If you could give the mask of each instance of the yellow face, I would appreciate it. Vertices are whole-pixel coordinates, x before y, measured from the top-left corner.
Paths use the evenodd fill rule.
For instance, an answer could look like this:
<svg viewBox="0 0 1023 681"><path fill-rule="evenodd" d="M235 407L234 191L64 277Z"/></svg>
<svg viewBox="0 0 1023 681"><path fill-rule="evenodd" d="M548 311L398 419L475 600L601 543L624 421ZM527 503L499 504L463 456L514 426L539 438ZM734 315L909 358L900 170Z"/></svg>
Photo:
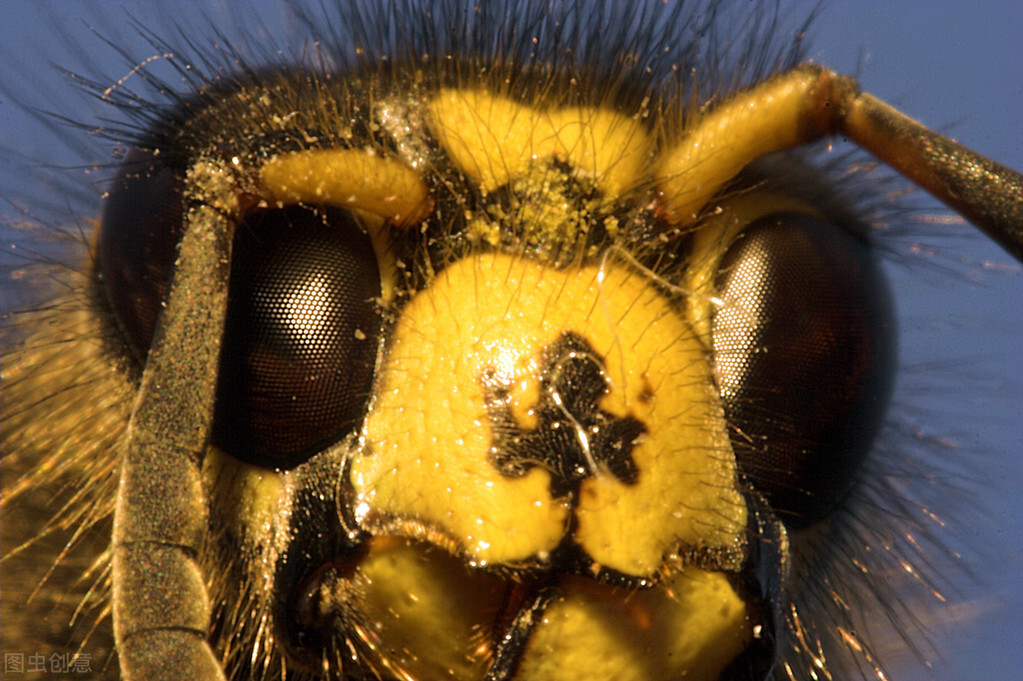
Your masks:
<svg viewBox="0 0 1023 681"><path fill-rule="evenodd" d="M876 263L870 220L853 209L875 180L846 185L790 148L837 131L858 140L877 130L830 120L859 104L849 80L808 65L744 90L738 87L793 61L797 47L729 84L707 88L690 74L684 46L623 52L629 22L590 23L583 2L563 10L594 35L532 42L515 33L529 25L481 13L472 39L410 29L427 18L402 8L399 46L360 47L370 29L356 27L356 58L338 58L349 42L317 44L314 65L194 76L196 89L143 115L147 130L129 141L107 195L90 258L32 321L24 343L4 351L3 392L3 411L4 513L20 529L4 531L4 580L53 563L58 584L84 571L61 551L66 529L96 575L79 606L101 614L79 650L117 646L117 660L104 671L140 680L165 671L187 678L616 679L803 679L849 670L844 655L880 670L848 604L882 584L902 553L867 568L850 526L880 521L893 508L861 491L880 468L871 449L890 391L894 346L890 293ZM55 546L31 536L40 490L56 489ZM660 8L639 22L649 31L684 27L679 15ZM21 612L4 587L4 619L19 633L34 614ZM132 93L120 85L102 93L128 108ZM828 566L841 551L852 556L844 570ZM560 24L538 13L531 31Z"/></svg>
<svg viewBox="0 0 1023 681"><path fill-rule="evenodd" d="M260 544L267 524L288 523L279 510L291 506L304 471L316 458L335 461L342 511L368 538L343 580L331 575L300 587L326 600L312 619L347 621L364 666L420 677L482 678L502 650L500 622L536 615L510 673L525 678L717 678L766 625L752 614L735 582L746 568L748 511L715 382L706 297L681 293L682 269L648 262L672 226L648 208L660 191L649 170L665 145L649 127L610 107L523 105L481 86L426 90L412 115L423 123L408 147L435 149L426 163L358 146L272 155L258 170L256 185L272 202L345 205L361 218L381 274L379 308L387 320L364 417L349 438L298 466L242 466L228 441L206 456L204 479L215 515L229 520L232 541ZM430 274L413 287L401 251L419 234L462 244L429 259ZM739 219L716 221L687 277L708 279L722 248L720 233ZM315 298L289 296L295 333L308 333L319 304ZM435 221L456 202L426 187L452 183L463 182L458 230ZM746 197L732 203L754 210L780 206ZM415 167L446 167L446 175L416 172ZM542 608L528 609L525 604L550 591Z"/></svg>

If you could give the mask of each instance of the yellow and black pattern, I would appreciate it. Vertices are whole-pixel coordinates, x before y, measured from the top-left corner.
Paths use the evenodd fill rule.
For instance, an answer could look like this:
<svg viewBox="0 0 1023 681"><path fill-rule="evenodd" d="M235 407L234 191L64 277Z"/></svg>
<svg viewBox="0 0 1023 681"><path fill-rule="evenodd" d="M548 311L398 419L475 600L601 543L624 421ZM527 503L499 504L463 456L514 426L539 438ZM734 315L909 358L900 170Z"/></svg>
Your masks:
<svg viewBox="0 0 1023 681"><path fill-rule="evenodd" d="M845 188L794 148L833 134L846 134L1019 250L1020 176L936 136L923 138L970 172L911 171L939 154L894 143L919 130L844 78L802 61L800 43L764 46L772 12L764 10L744 49L724 48L712 20L724 5L668 3L444 3L422 7L400 1L299 15L313 42L302 58L247 60L228 48L222 64L182 49L169 51L188 87L153 79L143 89L96 87L128 123L106 131L126 147L107 191L91 259L70 275L56 303L26 315L34 326L4 353L4 401L3 425L5 518L39 530L4 531L4 580L34 568L58 583L86 573L54 636L80 611L73 639L83 649L104 651L103 674L133 679L659 679L726 681L827 678L856 666L884 674L842 603L855 589L877 589L885 574L865 569L862 585L836 584L826 565L859 518L846 509L869 473L892 382L894 346L890 293L876 262L868 219L853 208L870 183ZM4 626L32 630L4 587ZM908 624L885 610L908 640Z"/></svg>
<svg viewBox="0 0 1023 681"><path fill-rule="evenodd" d="M382 345L364 421L341 443L305 463L334 478L344 470L339 499L344 530L361 533L343 572L288 574L308 593L301 619L345 621L347 643L367 668L420 677L482 678L495 658L512 656L508 674L532 678L689 676L714 679L751 643L754 629L773 629L736 588L746 566L748 513L714 380L709 346L696 330L676 285L679 265L659 262L666 232L681 250L689 235L660 216L657 182L649 173L661 148L643 110L628 116L582 90L568 102L521 104L494 90L490 80L437 89L410 68L412 78L368 74L372 101L346 91L330 109L349 108L334 122L318 119L315 136L297 116L275 131L283 153L235 147L226 170L231 195L251 195L249 215L290 205L345 207L370 239L381 278L378 304L384 331L364 340ZM303 452L294 461L274 460L279 472L239 465L234 459L254 460L238 440L213 437L217 446L204 463L214 516L226 515L232 543L264 542L266 520L288 523L278 510L293 505ZM266 88L260 83L198 111L193 121L229 119L233 113L288 97L281 110L299 109L310 80ZM415 607L401 610L377 587L403 571L424 576L401 587L415 597ZM537 619L524 642L500 643L506 625L527 613ZM358 110L375 112L361 136L351 121ZM318 544L336 542L336 524L319 527ZM551 594L535 612L521 610L541 592ZM330 76L316 76L316 97L331 88ZM449 610L470 589L472 608ZM430 622L450 621L437 643ZM329 551L295 542L283 551ZM310 150L289 149L299 138L315 140ZM204 204L221 204L207 189L198 186ZM268 134L246 130L241 140L264 140ZM290 654L322 656L316 644ZM598 663L582 664L595 648L604 651ZM328 482L315 477L298 484L319 489ZM315 299L304 295L296 306L316 308ZM470 566L449 574L453 557Z"/></svg>

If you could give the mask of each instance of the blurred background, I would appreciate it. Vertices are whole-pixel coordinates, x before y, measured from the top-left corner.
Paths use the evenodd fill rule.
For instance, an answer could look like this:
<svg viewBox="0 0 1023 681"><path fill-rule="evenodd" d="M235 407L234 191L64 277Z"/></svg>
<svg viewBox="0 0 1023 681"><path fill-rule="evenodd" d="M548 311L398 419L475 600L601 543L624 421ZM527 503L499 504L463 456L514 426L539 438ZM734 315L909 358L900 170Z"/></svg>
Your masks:
<svg viewBox="0 0 1023 681"><path fill-rule="evenodd" d="M956 583L973 605L950 610L939 622L926 622L943 657L933 660L933 678L969 681L1023 678L1023 494L1023 357L1023 281L1019 265L997 247L981 238L929 240L921 234L919 242L933 257L924 257L924 267L889 267L901 315L901 351L906 368L895 396L896 404L911 402L907 420L918 425L923 436L951 440L962 447L949 453L971 457L971 484L985 513L948 520L959 534L965 564L977 578ZM825 5L812 32L814 60L859 77L863 89L881 97L913 117L1016 170L1023 170L1023 51L1016 36L1023 23L1023 4L994 1L966 5L958 2L832 2ZM928 383L930 374L942 374L935 389L918 391L909 386ZM931 206L931 217L947 217L947 211ZM924 670L904 678L932 679ZM913 660L903 652L911 669Z"/></svg>

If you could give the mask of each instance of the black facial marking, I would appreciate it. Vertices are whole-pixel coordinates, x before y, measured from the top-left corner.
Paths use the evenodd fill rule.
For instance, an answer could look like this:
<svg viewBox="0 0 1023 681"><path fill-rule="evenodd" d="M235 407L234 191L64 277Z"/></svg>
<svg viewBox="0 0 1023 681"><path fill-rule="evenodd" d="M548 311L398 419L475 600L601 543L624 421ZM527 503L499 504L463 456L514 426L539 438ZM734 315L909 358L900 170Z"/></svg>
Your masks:
<svg viewBox="0 0 1023 681"><path fill-rule="evenodd" d="M605 198L595 181L570 163L554 158L543 158L534 161L529 171L514 177L481 199L486 213L500 229L494 236L499 242L500 249L508 252L525 253L553 268L561 268L590 259L601 253L609 238L608 223L619 224L633 223L629 211L635 208Z"/></svg>
<svg viewBox="0 0 1023 681"><path fill-rule="evenodd" d="M603 360L581 336L567 332L544 350L541 373L541 393L536 409L537 425L536 429L522 429L511 412L509 384L501 382L490 369L482 378L487 412L494 431L490 454L492 462L504 476L519 477L536 465L552 472L551 494L558 499L576 490L583 479L598 473L595 468L604 469L625 484L636 484L639 471L631 455L635 441L648 431L643 423L630 415L622 418L600 409L598 403L608 390Z"/></svg>

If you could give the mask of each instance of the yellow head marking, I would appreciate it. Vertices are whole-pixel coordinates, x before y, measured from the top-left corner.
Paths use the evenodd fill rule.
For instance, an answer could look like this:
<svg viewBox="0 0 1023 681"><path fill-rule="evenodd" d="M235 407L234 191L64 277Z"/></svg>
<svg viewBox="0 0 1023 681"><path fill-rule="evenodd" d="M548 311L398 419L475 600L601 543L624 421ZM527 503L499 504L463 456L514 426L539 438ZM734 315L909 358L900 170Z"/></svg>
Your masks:
<svg viewBox="0 0 1023 681"><path fill-rule="evenodd" d="M637 184L648 168L651 143L642 127L622 114L597 108L567 108L551 110L524 106L504 97L481 90L450 89L442 89L429 105L433 131L449 156L461 170L477 180L484 190L491 191L505 184L513 177L525 174L525 170L539 159L555 158L569 163L580 173L592 178L597 186L609 196L617 196Z"/></svg>
<svg viewBox="0 0 1023 681"><path fill-rule="evenodd" d="M561 272L518 258L494 254L464 259L443 271L432 286L412 299L399 321L384 370L382 390L366 421L366 451L352 462L352 481L367 508L389 517L405 517L443 529L478 563L510 563L541 558L565 537L572 514L577 523L573 538L597 564L634 575L647 576L656 572L673 552L688 549L732 547L740 543L746 520L745 504L735 488L735 466L704 348L682 315L631 269L584 267ZM552 495L552 473L543 466L530 467L519 477L505 476L493 463L494 434L485 384L506 386L502 394L524 438L535 423L530 414L539 400L542 355L568 331L581 337L603 364L609 387L598 408L616 417L637 419L646 431L627 445L639 475L634 483L624 482L599 466L581 481L576 500Z"/></svg>

